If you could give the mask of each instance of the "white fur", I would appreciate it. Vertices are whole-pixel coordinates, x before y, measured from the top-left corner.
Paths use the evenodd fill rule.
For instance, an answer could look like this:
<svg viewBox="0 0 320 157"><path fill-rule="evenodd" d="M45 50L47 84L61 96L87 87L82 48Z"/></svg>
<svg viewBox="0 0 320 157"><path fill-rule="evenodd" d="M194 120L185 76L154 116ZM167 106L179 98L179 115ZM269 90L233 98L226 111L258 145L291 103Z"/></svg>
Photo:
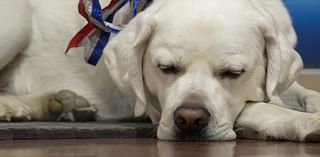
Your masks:
<svg viewBox="0 0 320 157"><path fill-rule="evenodd" d="M131 20L129 5L122 9L115 19L117 24L127 24L126 28L112 39L104 51L104 57L96 67L88 65L82 60L83 48L72 49L67 56L63 53L70 38L84 23L77 13L77 0L31 0L27 1L11 0L1 0L0 5L0 18L4 20L9 12L15 12L16 18L1 25L0 38L0 67L1 71L0 82L5 99L0 99L0 105L6 106L18 100L25 112L18 110L35 120L45 120L48 116L46 105L48 97L63 89L71 90L84 97L98 107L98 120L119 120L147 114L155 124L159 122L158 139L174 140L174 130L173 113L181 105L187 103L201 103L212 114L206 134L208 140L228 140L237 138L233 127L249 129L270 137L303 141L308 134L320 131L320 123L318 114L304 113L285 108L290 108L306 112L320 112L319 93L302 88L295 80L302 66L301 58L293 49L297 39L287 12L279 0L222 0L207 0L203 1L183 0L155 0L149 8ZM219 75L226 70L246 70L238 79L223 78ZM180 68L178 74L165 74L159 69L158 65L175 65ZM1 107L1 118L11 110L6 107ZM254 138L261 138L251 135L244 135ZM273 118L273 114L278 114L277 118ZM15 117L18 113L9 115ZM294 136L285 136L289 133ZM267 120L271 123L263 123Z"/></svg>

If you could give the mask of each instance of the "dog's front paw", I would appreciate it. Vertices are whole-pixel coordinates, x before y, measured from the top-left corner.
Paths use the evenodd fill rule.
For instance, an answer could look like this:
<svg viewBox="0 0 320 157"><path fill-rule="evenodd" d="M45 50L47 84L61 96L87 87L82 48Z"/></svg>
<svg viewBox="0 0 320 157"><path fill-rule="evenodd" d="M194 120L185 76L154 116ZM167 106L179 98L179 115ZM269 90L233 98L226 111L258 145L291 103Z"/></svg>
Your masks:
<svg viewBox="0 0 320 157"><path fill-rule="evenodd" d="M62 90L57 93L49 98L49 102L48 107L51 120L64 121L90 121L95 120L97 111L96 107L88 102L84 97L80 96L73 92L69 90Z"/></svg>
<svg viewBox="0 0 320 157"><path fill-rule="evenodd" d="M8 122L13 121L26 121L31 120L30 112L31 114L31 112L29 107L13 97L9 96L1 96L0 99L0 121L4 121Z"/></svg>

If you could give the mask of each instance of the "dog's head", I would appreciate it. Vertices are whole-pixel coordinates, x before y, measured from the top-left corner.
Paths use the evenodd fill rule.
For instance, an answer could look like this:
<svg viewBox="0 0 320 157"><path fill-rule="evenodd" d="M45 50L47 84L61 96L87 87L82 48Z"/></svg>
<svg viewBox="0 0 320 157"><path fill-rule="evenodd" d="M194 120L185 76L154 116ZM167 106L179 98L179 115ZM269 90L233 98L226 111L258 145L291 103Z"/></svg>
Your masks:
<svg viewBox="0 0 320 157"><path fill-rule="evenodd" d="M121 90L136 97L135 112L136 116L140 116L146 112L154 122L159 122L158 139L172 140L187 139L223 140L234 139L236 135L233 130L233 123L248 101L269 101L273 103L282 103L277 94L289 86L294 80L298 71L302 65L299 55L293 50L292 45L282 31L277 28L274 18L261 4L253 4L248 1L217 2L209 0L205 2L188 0L175 0L171 1L156 1L145 11L132 20L122 32L111 41L105 51L105 60L114 81Z"/></svg>

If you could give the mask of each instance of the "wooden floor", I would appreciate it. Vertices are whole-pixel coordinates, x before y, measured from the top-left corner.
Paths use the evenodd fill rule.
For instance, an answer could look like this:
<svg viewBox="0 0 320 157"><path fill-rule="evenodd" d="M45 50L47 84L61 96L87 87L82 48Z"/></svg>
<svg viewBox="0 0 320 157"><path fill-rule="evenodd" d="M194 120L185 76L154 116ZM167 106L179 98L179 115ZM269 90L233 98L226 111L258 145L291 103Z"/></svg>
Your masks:
<svg viewBox="0 0 320 157"><path fill-rule="evenodd" d="M307 157L320 157L320 144L306 144L286 142L275 142L253 141L241 140L230 142L189 142L185 143L181 142L168 142L158 141L154 139L93 139L89 140L83 139L85 140L38 140L0 141L0 156L7 157L190 157L229 157L245 156L252 157L292 157L296 156Z"/></svg>

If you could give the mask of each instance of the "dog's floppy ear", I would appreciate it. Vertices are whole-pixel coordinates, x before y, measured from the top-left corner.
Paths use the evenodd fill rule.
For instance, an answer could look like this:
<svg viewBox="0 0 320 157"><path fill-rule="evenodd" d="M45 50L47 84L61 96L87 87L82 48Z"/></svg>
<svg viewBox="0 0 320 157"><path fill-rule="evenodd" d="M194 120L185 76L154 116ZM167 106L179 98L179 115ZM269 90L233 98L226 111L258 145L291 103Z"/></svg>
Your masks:
<svg viewBox="0 0 320 157"><path fill-rule="evenodd" d="M142 63L145 50L148 44L148 40L151 35L153 28L152 23L148 16L143 12L136 17L117 35L112 39L104 51L105 55L104 60L108 68L112 78L115 83L120 89L123 92L129 95L136 97L135 112L135 117L141 116L145 113L146 107L146 98L145 94L143 78L142 69Z"/></svg>
<svg viewBox="0 0 320 157"><path fill-rule="evenodd" d="M294 50L295 38L295 33L291 25L289 23L289 30L282 30L276 22L275 18L278 17L273 17L270 13L266 12L265 14L266 20L264 26L265 26L264 30L264 34L265 44L267 56L267 64L266 87L266 92L270 102L280 105L284 103L280 100L279 94L288 88L296 79L303 66L303 64L300 55ZM292 37L293 39L289 39Z"/></svg>

